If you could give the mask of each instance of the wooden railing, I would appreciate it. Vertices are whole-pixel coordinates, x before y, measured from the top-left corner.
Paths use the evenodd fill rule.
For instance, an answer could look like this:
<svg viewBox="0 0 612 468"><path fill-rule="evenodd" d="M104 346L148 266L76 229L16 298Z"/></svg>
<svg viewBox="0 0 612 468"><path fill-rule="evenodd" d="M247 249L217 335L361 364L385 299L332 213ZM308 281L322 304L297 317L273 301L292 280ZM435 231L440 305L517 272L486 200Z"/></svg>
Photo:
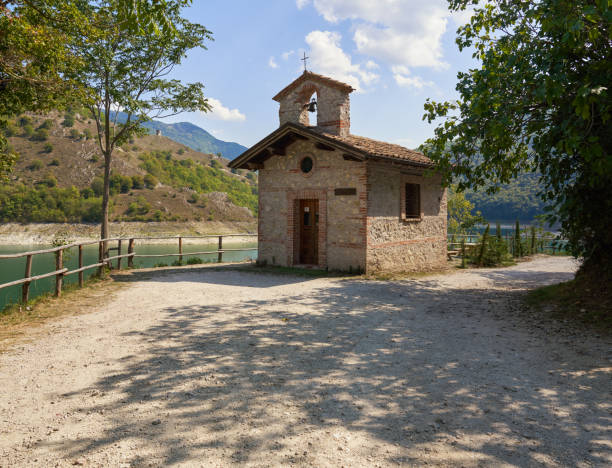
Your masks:
<svg viewBox="0 0 612 468"><path fill-rule="evenodd" d="M256 251L257 247L234 249L223 249L223 238L233 238L256 237L258 234L228 234L226 235L185 236L151 237L111 238L67 244L48 249L11 254L0 254L0 260L26 257L26 262L24 274L24 278L6 283L0 285L0 289L22 284L22 302L26 303L29 298L29 290L32 282L50 277L55 276L55 296L60 296L64 277L78 273L78 281L79 287L83 287L84 281L84 274L86 270L97 268L99 276L103 277L105 268L113 269L112 262L116 260L116 269L121 270L122 259L126 258L129 269L133 267L134 258L159 257L168 257L177 256L180 264L184 256L205 255L216 255L219 263L223 262L223 252ZM178 239L178 252L165 254L137 254L135 250L136 241L167 240ZM32 276L32 260L34 256L55 253L55 270L40 275ZM218 249L213 251L183 252L183 239L209 239L217 238ZM83 266L83 246L91 245L98 244L98 262ZM78 247L78 268L70 270L64 266L64 251ZM124 241L128 243L127 253L123 254ZM116 255L108 256L110 251L116 251ZM116 247L108 247L113 242L117 243Z"/></svg>

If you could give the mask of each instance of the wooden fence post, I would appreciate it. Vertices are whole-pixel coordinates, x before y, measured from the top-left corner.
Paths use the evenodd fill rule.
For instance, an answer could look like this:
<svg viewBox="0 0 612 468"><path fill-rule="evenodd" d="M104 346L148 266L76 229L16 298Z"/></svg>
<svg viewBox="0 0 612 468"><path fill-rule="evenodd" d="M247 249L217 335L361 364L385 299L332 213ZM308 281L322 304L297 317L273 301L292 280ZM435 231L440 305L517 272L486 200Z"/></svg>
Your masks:
<svg viewBox="0 0 612 468"><path fill-rule="evenodd" d="M104 258L104 244L101 240L99 243L99 252L98 263L100 263L103 265L100 265L98 272L100 278L103 278L104 274L104 266L103 262Z"/></svg>
<svg viewBox="0 0 612 468"><path fill-rule="evenodd" d="M222 250L223 246L223 236L219 236L218 241L218 263L222 263L223 259L223 254L221 250Z"/></svg>
<svg viewBox="0 0 612 468"><path fill-rule="evenodd" d="M133 254L134 252L134 240L132 237L129 241L128 246L128 254ZM131 257L128 257L128 268L133 268L133 256L129 256Z"/></svg>
<svg viewBox="0 0 612 468"><path fill-rule="evenodd" d="M63 273L56 274L55 296L60 298L61 293L63 278ZM61 270L63 267L63 249L59 249L56 253L56 270Z"/></svg>
<svg viewBox="0 0 612 468"><path fill-rule="evenodd" d="M79 269L83 267L83 245L79 243L78 250L78 267ZM78 274L78 279L79 287L82 288L84 283L84 273L85 272L81 271Z"/></svg>
<svg viewBox="0 0 612 468"><path fill-rule="evenodd" d="M29 296L29 289L31 282L27 280L22 286L22 303L27 303ZM26 260L25 279L31 277L32 259L32 255L28 255Z"/></svg>
<svg viewBox="0 0 612 468"><path fill-rule="evenodd" d="M178 240L179 256L178 260L179 264L182 264L183 257L182 255L183 251L182 246L182 237L180 236L179 235Z"/></svg>
<svg viewBox="0 0 612 468"><path fill-rule="evenodd" d="M118 241L117 254L119 257L117 260L117 269L120 270L121 270L121 256L120 258L122 251L122 241L120 238Z"/></svg>

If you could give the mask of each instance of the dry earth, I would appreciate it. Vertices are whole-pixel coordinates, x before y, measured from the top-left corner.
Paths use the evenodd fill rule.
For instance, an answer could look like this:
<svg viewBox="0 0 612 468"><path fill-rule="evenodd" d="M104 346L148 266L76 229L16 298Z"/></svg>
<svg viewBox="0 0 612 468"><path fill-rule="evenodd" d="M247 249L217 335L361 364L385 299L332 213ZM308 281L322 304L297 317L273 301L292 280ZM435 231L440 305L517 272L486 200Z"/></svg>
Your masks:
<svg viewBox="0 0 612 468"><path fill-rule="evenodd" d="M393 281L292 277L234 271L204 269L148 276L137 273L123 279L130 282L110 303L94 312L54 322L35 342L19 344L0 358L0 466L399 466L612 466L612 347L609 338L576 331L526 312L520 302L526 288L570 279L576 266L569 258L542 258L510 268L469 271L415 280Z"/></svg>

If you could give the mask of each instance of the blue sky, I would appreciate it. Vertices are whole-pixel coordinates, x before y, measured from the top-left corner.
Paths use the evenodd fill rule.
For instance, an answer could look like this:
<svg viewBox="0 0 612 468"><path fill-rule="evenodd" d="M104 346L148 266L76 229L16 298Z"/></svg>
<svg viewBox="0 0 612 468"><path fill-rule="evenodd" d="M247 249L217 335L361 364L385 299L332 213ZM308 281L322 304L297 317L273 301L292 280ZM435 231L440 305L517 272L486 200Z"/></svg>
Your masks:
<svg viewBox="0 0 612 468"><path fill-rule="evenodd" d="M304 51L309 56L308 69L349 83L358 90L351 95L351 133L400 144L413 148L432 135L434 126L422 121L423 104L428 97L437 100L454 99L457 72L475 65L469 52L459 53L454 41L456 28L469 17L466 13L449 14L445 0L268 0L257 2L250 0L195 0L185 14L190 20L204 25L213 32L215 41L208 43L208 50L193 50L175 72L175 77L187 82L201 81L214 108L211 114L187 113L174 117L170 121L189 121L209 131L218 138L250 146L278 127L278 104L270 99L304 70L300 59Z"/></svg>

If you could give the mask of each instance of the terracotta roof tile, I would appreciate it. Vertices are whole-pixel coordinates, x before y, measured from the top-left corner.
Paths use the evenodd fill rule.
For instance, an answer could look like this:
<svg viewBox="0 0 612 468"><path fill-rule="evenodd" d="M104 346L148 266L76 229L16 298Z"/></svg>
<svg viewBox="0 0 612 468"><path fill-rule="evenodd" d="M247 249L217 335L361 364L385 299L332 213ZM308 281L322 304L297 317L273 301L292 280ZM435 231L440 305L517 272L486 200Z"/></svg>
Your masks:
<svg viewBox="0 0 612 468"><path fill-rule="evenodd" d="M281 99L293 89L304 81L310 79L310 80L322 82L330 86L334 87L350 92L354 91L353 87L347 84L322 75L318 74L308 71L304 71L299 77L275 95L272 99L278 101Z"/></svg>
<svg viewBox="0 0 612 468"><path fill-rule="evenodd" d="M391 158L410 161L420 164L433 166L433 162L427 157L421 153L396 144L389 143L351 134L346 136L340 136L323 132L318 132L324 136L351 146L370 155L387 158Z"/></svg>

